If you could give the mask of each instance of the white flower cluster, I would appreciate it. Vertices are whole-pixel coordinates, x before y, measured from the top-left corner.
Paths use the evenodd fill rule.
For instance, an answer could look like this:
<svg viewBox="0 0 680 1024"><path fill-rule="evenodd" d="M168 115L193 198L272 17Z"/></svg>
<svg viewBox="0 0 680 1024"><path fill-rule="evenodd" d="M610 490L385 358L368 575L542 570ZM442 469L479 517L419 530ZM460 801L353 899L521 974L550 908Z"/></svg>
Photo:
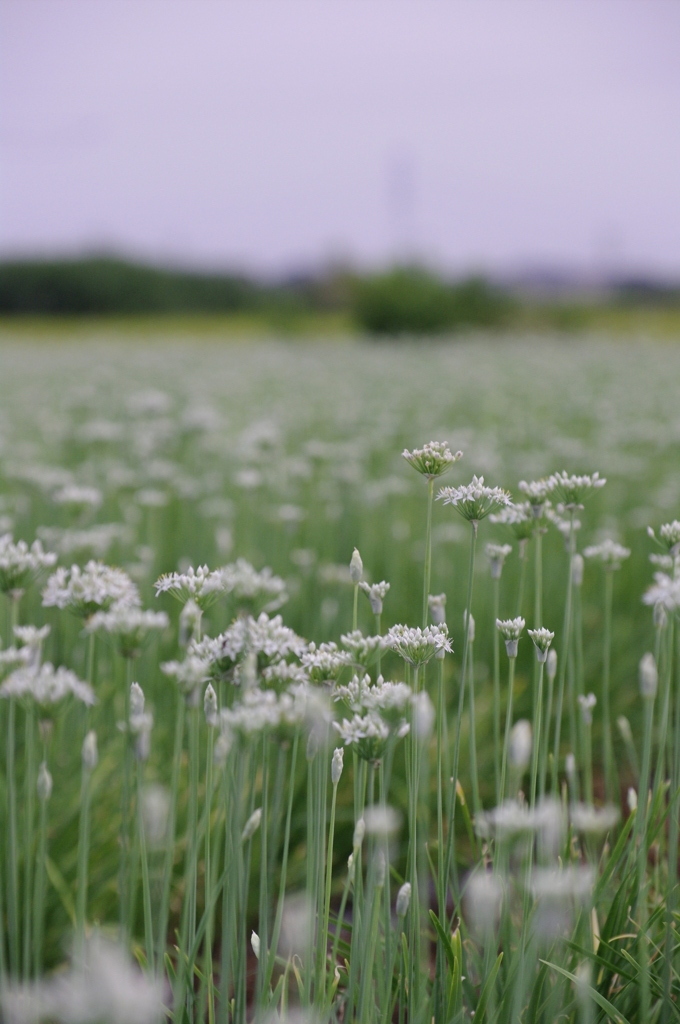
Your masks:
<svg viewBox="0 0 680 1024"><path fill-rule="evenodd" d="M51 567L56 563L57 558L56 554L44 551L40 540L35 540L29 547L25 541L20 540L15 543L11 534L0 535L0 592L9 593L22 590L40 574L44 569Z"/></svg>
<svg viewBox="0 0 680 1024"><path fill-rule="evenodd" d="M669 612L673 612L680 607L680 576L672 576L662 572L655 572L654 577L654 582L646 591L642 599L644 604L662 608Z"/></svg>
<svg viewBox="0 0 680 1024"><path fill-rule="evenodd" d="M292 630L283 624L281 616L270 617L263 611L256 620L251 616L239 617L221 634L214 638L207 637L190 646L190 653L210 663L212 673L217 677L224 677L233 670L234 666L248 655L260 656L268 661L280 662L292 656L299 658L308 651L308 644Z"/></svg>
<svg viewBox="0 0 680 1024"><path fill-rule="evenodd" d="M390 588L390 584L384 580L370 585L364 581L360 581L359 586L366 594L369 600L373 614L376 615L382 614L384 600Z"/></svg>
<svg viewBox="0 0 680 1024"><path fill-rule="evenodd" d="M156 597L163 593L168 593L183 603L191 599L203 610L218 597L227 592L227 585L222 574L222 569L211 570L204 564L196 569L189 567L186 572L173 572L164 574L155 582Z"/></svg>
<svg viewBox="0 0 680 1024"><path fill-rule="evenodd" d="M378 653L386 648L385 638L381 636L364 636L359 629L348 634L341 635L341 644L351 653L354 664L366 667L374 661Z"/></svg>
<svg viewBox="0 0 680 1024"><path fill-rule="evenodd" d="M340 651L334 642L322 643L318 647L312 642L301 658L301 662L311 681L317 683L335 682L344 668L352 664L352 654L348 651Z"/></svg>
<svg viewBox="0 0 680 1024"><path fill-rule="evenodd" d="M511 554L512 548L510 544L503 544L487 543L485 550L486 555L489 561L491 578L495 580L500 579L506 558Z"/></svg>
<svg viewBox="0 0 680 1024"><path fill-rule="evenodd" d="M82 528L39 527L37 532L42 541L55 551L62 555L69 556L76 552L88 552L100 559L104 558L114 544L129 545L132 541L133 533L128 525L120 523L104 523Z"/></svg>
<svg viewBox="0 0 680 1024"><path fill-rule="evenodd" d="M452 653L452 648L448 636L448 630L445 624L428 626L423 629L398 624L390 628L385 639L387 647L391 648L407 662L415 667L424 665L439 652Z"/></svg>
<svg viewBox="0 0 680 1024"><path fill-rule="evenodd" d="M363 715L355 714L351 720L344 719L340 722L333 722L333 726L337 731L346 746L355 746L358 754L362 759L372 762L380 760L385 752L391 731L388 725L379 715L372 713Z"/></svg>
<svg viewBox="0 0 680 1024"><path fill-rule="evenodd" d="M471 522L476 523L493 513L510 504L511 499L509 493L499 487L490 487L484 484L484 477L473 476L471 483L457 487L445 487L440 489L437 498L445 504L452 505L463 518Z"/></svg>
<svg viewBox="0 0 680 1024"><path fill-rule="evenodd" d="M647 528L648 535L667 549L671 555L676 555L680 554L680 521L674 520L671 522L662 524L659 530L659 536L658 539L652 527Z"/></svg>
<svg viewBox="0 0 680 1024"><path fill-rule="evenodd" d="M546 663L549 649L555 634L544 626L537 629L529 629L528 634L532 640L536 649L537 659L539 663Z"/></svg>
<svg viewBox="0 0 680 1024"><path fill-rule="evenodd" d="M202 685L210 679L210 664L207 660L194 655L188 654L184 661L171 661L162 663L160 667L162 672L169 677L174 678L179 688L189 697L193 697Z"/></svg>
<svg viewBox="0 0 680 1024"><path fill-rule="evenodd" d="M496 513L489 515L490 523L506 526L518 541L526 541L533 535L534 524L529 503L516 503L510 502Z"/></svg>
<svg viewBox="0 0 680 1024"><path fill-rule="evenodd" d="M403 716L408 707L413 695L411 688L403 682L389 682L380 677L374 685L368 675L361 676L355 675L347 685L336 685L333 690L333 699L345 701L353 712L358 713L369 711L374 711L381 714L386 718L390 718L395 712Z"/></svg>
<svg viewBox="0 0 680 1024"><path fill-rule="evenodd" d="M548 479L547 483L550 493L555 494L569 511L582 507L583 500L594 491L603 487L606 483L606 479L600 477L599 472L595 472L591 475L571 475L564 471L552 474Z"/></svg>
<svg viewBox="0 0 680 1024"><path fill-rule="evenodd" d="M144 643L151 632L164 630L170 625L167 613L144 610L135 605L124 602L116 602L109 610L96 612L86 623L85 629L87 633L105 632L116 640L122 656L128 658L137 657Z"/></svg>
<svg viewBox="0 0 680 1024"><path fill-rule="evenodd" d="M70 670L64 667L54 668L50 662L34 667L29 666L17 669L9 675L0 688L0 698L26 698L34 700L41 708L46 709L71 695L86 705L91 706L97 701L90 686L81 680Z"/></svg>
<svg viewBox="0 0 680 1024"><path fill-rule="evenodd" d="M462 458L464 452L460 451L452 454L446 442L431 441L423 446L423 448L410 451L405 449L402 454L404 459L418 472L430 480L442 475L450 469L453 464Z"/></svg>
<svg viewBox="0 0 680 1024"><path fill-rule="evenodd" d="M534 518L538 519L543 515L546 504L549 504L549 497L552 492L552 488L549 480L543 479L536 481L529 481L521 480L518 485L519 489L527 496L528 504L530 505Z"/></svg>
<svg viewBox="0 0 680 1024"><path fill-rule="evenodd" d="M61 566L50 576L43 592L43 605L68 610L79 617L88 618L96 612L102 610L108 610L114 604L123 603L129 606L140 606L140 600L137 588L131 579L123 570L90 560L83 569L75 564L69 569Z"/></svg>
<svg viewBox="0 0 680 1024"><path fill-rule="evenodd" d="M102 504L103 498L102 492L98 488L86 485L68 484L53 492L51 496L54 503L61 505L69 505L73 506L93 509L97 508Z"/></svg>
<svg viewBox="0 0 680 1024"><path fill-rule="evenodd" d="M273 574L271 569L267 567L258 572L246 559L239 558L236 562L228 565L219 570L224 588L224 593L231 595L240 606L246 605L254 610L269 612L277 610L288 600L288 596L285 583L281 578Z"/></svg>
<svg viewBox="0 0 680 1024"><path fill-rule="evenodd" d="M517 658L518 642L525 627L525 620L520 616L513 619L504 620L496 619L496 628L504 638L507 652L509 658Z"/></svg>
<svg viewBox="0 0 680 1024"><path fill-rule="evenodd" d="M618 570L623 562L630 556L631 550L608 538L596 545L589 546L584 549L583 556L588 559L598 560L602 562L605 568L611 571Z"/></svg>

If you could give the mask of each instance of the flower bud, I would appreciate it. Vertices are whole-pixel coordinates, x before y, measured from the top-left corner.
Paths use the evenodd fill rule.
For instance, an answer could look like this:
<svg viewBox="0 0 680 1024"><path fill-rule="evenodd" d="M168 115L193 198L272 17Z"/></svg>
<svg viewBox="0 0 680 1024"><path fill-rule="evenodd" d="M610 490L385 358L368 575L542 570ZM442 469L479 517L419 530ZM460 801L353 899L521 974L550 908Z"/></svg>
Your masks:
<svg viewBox="0 0 680 1024"><path fill-rule="evenodd" d="M552 647L548 653L546 668L547 676L549 680L554 680L557 673L557 653Z"/></svg>
<svg viewBox="0 0 680 1024"><path fill-rule="evenodd" d="M248 819L244 827L241 838L242 842L245 842L251 839L260 825L262 816L262 808L257 808Z"/></svg>
<svg viewBox="0 0 680 1024"><path fill-rule="evenodd" d="M218 722L218 714L217 697L213 685L209 682L204 695L204 712L207 724L211 727L217 726Z"/></svg>
<svg viewBox="0 0 680 1024"><path fill-rule="evenodd" d="M572 582L574 587L581 587L583 582L584 570L584 559L579 553L573 555L571 565Z"/></svg>
<svg viewBox="0 0 680 1024"><path fill-rule="evenodd" d="M446 594L443 593L438 595L428 595L428 604L431 618L435 625L440 625L444 623L446 618Z"/></svg>
<svg viewBox="0 0 680 1024"><path fill-rule="evenodd" d="M132 682L130 688L130 718L140 716L144 713L145 701L145 697L142 689L137 682Z"/></svg>
<svg viewBox="0 0 680 1024"><path fill-rule="evenodd" d="M633 742L632 730L628 718L624 716L619 716L617 719L617 725L620 734L625 743L629 744Z"/></svg>
<svg viewBox="0 0 680 1024"><path fill-rule="evenodd" d="M474 643L475 637L475 620L471 613L468 622L468 640L470 643ZM468 613L464 612L464 625L467 618L467 614Z"/></svg>
<svg viewBox="0 0 680 1024"><path fill-rule="evenodd" d="M256 932L253 930L251 934L251 946L256 959L260 960L260 939Z"/></svg>
<svg viewBox="0 0 680 1024"><path fill-rule="evenodd" d="M383 850L378 850L376 855L375 866L375 886L380 889L384 887L386 874L386 860Z"/></svg>
<svg viewBox="0 0 680 1024"><path fill-rule="evenodd" d="M91 729L86 735L82 747L82 759L83 767L88 771L93 771L96 766L98 761L97 738L96 733Z"/></svg>
<svg viewBox="0 0 680 1024"><path fill-rule="evenodd" d="M532 742L532 733L531 724L526 720L519 720L512 728L509 739L508 757L510 762L517 771L525 772L531 758Z"/></svg>
<svg viewBox="0 0 680 1024"><path fill-rule="evenodd" d="M359 584L363 575L363 563L359 552L357 548L354 548L349 567L351 581L355 586Z"/></svg>
<svg viewBox="0 0 680 1024"><path fill-rule="evenodd" d="M37 789L38 797L41 802L46 802L51 796L53 785L52 777L48 769L45 760L40 765L37 778Z"/></svg>
<svg viewBox="0 0 680 1024"><path fill-rule="evenodd" d="M406 882L399 889L396 900L396 912L398 917L403 919L408 914L412 891L410 882Z"/></svg>
<svg viewBox="0 0 680 1024"><path fill-rule="evenodd" d="M353 849L358 850L362 845L365 833L365 823L363 818L359 818L355 825L353 840Z"/></svg>
<svg viewBox="0 0 680 1024"><path fill-rule="evenodd" d="M517 658L518 652L518 639L505 639L505 645L508 658L513 659Z"/></svg>
<svg viewBox="0 0 680 1024"><path fill-rule="evenodd" d="M658 672L655 660L653 654L649 653L644 654L639 664L639 682L641 695L646 698L655 698L658 684Z"/></svg>
<svg viewBox="0 0 680 1024"><path fill-rule="evenodd" d="M638 803L638 796L636 791L633 787L629 787L627 794L627 803L630 814L637 810Z"/></svg>
<svg viewBox="0 0 680 1024"><path fill-rule="evenodd" d="M348 858L347 866L348 870L348 878L350 883L354 883L355 873L355 864L354 853L351 853Z"/></svg>
<svg viewBox="0 0 680 1024"><path fill-rule="evenodd" d="M344 749L340 747L341 748L335 748L332 758L331 769L331 778L333 787L337 786L342 775L344 758Z"/></svg>

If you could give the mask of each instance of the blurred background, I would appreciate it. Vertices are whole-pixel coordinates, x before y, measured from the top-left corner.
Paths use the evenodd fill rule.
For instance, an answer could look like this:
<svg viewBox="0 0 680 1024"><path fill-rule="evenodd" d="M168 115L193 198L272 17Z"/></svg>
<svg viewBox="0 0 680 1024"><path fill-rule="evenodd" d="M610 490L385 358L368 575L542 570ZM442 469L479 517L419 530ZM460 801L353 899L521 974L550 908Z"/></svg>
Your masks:
<svg viewBox="0 0 680 1024"><path fill-rule="evenodd" d="M680 62L680 6L667 0L496 0L440 2L301 0L262 2L190 0L2 0L0 7L0 149L0 316L192 316L222 330L270 327L297 332L444 332L457 328L623 328L631 324L669 333L680 325Z"/></svg>

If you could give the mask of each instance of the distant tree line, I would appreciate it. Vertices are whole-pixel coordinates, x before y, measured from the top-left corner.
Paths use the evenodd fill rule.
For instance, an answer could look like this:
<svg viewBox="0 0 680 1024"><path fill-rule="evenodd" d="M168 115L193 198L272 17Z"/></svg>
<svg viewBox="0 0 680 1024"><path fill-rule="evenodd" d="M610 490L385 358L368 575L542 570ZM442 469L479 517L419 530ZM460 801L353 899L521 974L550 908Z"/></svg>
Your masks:
<svg viewBox="0 0 680 1024"><path fill-rule="evenodd" d="M348 271L336 271L320 277L298 277L274 284L235 274L223 274L155 267L105 256L68 260L19 260L0 263L0 316L118 316L245 313L284 318L329 311L346 314L358 328L380 335L441 333L470 328L497 329L525 324L528 302L479 276L452 283L420 267L397 267L382 273L362 275ZM614 299L618 305L679 305L680 292L638 280L620 284ZM556 302L539 307L550 314L546 325L561 328L579 327L583 320L583 305Z"/></svg>

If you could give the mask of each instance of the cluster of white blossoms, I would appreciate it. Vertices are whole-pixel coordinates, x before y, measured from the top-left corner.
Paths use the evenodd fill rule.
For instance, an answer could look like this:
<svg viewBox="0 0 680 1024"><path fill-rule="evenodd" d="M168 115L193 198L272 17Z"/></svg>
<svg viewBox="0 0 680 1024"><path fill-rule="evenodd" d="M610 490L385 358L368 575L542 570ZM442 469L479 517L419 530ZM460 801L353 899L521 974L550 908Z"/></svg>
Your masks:
<svg viewBox="0 0 680 1024"><path fill-rule="evenodd" d="M291 656L299 658L308 650L308 644L291 629L283 624L281 616L270 617L263 611L256 620L251 616L238 617L225 631L214 638L207 637L190 645L190 652L210 663L212 672L217 678L224 677L231 672L236 664L249 654L276 662L284 661Z"/></svg>
<svg viewBox="0 0 680 1024"><path fill-rule="evenodd" d="M134 658L138 656L144 644L152 632L157 632L168 628L169 620L166 613L140 609L137 605L123 601L114 603L108 610L96 612L88 620L84 629L89 633L102 632L114 638L122 656L126 658Z"/></svg>
<svg viewBox="0 0 680 1024"><path fill-rule="evenodd" d="M101 610L108 610L115 604L121 603L130 606L137 606L141 604L138 590L132 580L123 570L90 560L84 568L74 564L70 569L61 566L50 576L43 592L43 606L67 609L79 617L87 618Z"/></svg>
<svg viewBox="0 0 680 1024"><path fill-rule="evenodd" d="M429 479L434 479L442 475L463 457L463 451L451 452L446 442L431 441L423 446L423 448L410 451L405 449L402 454L404 459L418 472Z"/></svg>
<svg viewBox="0 0 680 1024"><path fill-rule="evenodd" d="M672 520L674 521L660 525L658 537L651 526L647 526L647 532L650 538L667 550L671 556L676 556L680 555L680 521Z"/></svg>
<svg viewBox="0 0 680 1024"><path fill-rule="evenodd" d="M512 498L508 492L499 487L490 487L484 484L484 477L473 476L471 483L457 487L445 487L440 489L436 498L446 504L453 506L458 513L469 522L476 523L482 520L487 516L497 512L502 508L510 504Z"/></svg>
<svg viewBox="0 0 680 1024"><path fill-rule="evenodd" d="M668 612L673 612L680 607L680 576L672 576L662 572L656 572L653 577L654 581L650 587L646 590L642 600L644 604L657 608L661 608Z"/></svg>
<svg viewBox="0 0 680 1024"><path fill-rule="evenodd" d="M366 667L374 661L378 653L387 648L386 639L382 636L364 636L360 630L355 630L350 633L341 635L341 643L350 653L355 664Z"/></svg>
<svg viewBox="0 0 680 1024"><path fill-rule="evenodd" d="M208 682L210 675L210 664L207 660L194 655L188 654L183 661L172 661L161 663L161 672L175 680L180 690L189 697L194 698L202 685Z"/></svg>
<svg viewBox="0 0 680 1024"><path fill-rule="evenodd" d="M491 578L495 580L500 579L506 558L511 554L512 548L510 544L503 544L487 543L485 549L485 553L489 561Z"/></svg>
<svg viewBox="0 0 680 1024"><path fill-rule="evenodd" d="M45 711L67 697L72 696L87 706L95 705L96 699L90 686L79 679L75 673L64 667L55 668L51 663L47 662L37 666L26 666L17 669L9 675L0 688L0 697L32 700Z"/></svg>
<svg viewBox="0 0 680 1024"><path fill-rule="evenodd" d="M352 654L348 651L341 651L334 642L323 643L318 646L312 642L301 658L301 662L309 677L312 682L321 684L335 681L345 667L351 666L353 661Z"/></svg>
<svg viewBox="0 0 680 1024"><path fill-rule="evenodd" d="M52 493L51 498L54 503L61 505L73 506L77 508L87 508L96 509L102 504L103 496L100 489L92 486L72 484L68 484L59 488Z"/></svg>
<svg viewBox="0 0 680 1024"><path fill-rule="evenodd" d="M585 725L591 726L593 719L592 712L597 703L597 699L592 692L586 695L580 694L577 697L581 713L582 720Z"/></svg>
<svg viewBox="0 0 680 1024"><path fill-rule="evenodd" d="M432 657L441 652L446 653L452 653L452 648L448 635L448 630L445 624L428 626L423 629L398 624L391 627L385 638L386 646L396 652L407 662L416 668L428 663Z"/></svg>
<svg viewBox="0 0 680 1024"><path fill-rule="evenodd" d="M413 691L406 683L385 681L381 675L374 684L368 674L361 676L355 675L346 685L336 685L333 690L333 700L338 701L343 700L353 712L358 713L369 711L377 712L390 721L396 715L401 717L405 714L412 699Z"/></svg>
<svg viewBox="0 0 680 1024"><path fill-rule="evenodd" d="M221 570L210 570L206 564L196 569L189 567L186 572L172 572L164 574L154 583L157 598L161 593L168 593L184 604L191 599L203 610L207 607L218 597L226 592L226 586Z"/></svg>
<svg viewBox="0 0 680 1024"><path fill-rule="evenodd" d="M355 747L360 757L366 761L373 762L379 761L384 756L391 733L390 727L380 715L373 713L363 715L355 714L351 720L345 719L333 722L333 726L346 745ZM405 730L401 735L405 735L408 730L407 724Z"/></svg>
<svg viewBox="0 0 680 1024"><path fill-rule="evenodd" d="M51 552L44 551L40 541L36 540L29 546L24 540L14 541L11 533L0 536L0 591L7 594L21 591L35 579L46 569L52 567L56 563L57 555Z"/></svg>
<svg viewBox="0 0 680 1024"><path fill-rule="evenodd" d="M537 629L530 629L527 631L534 644L538 662L543 663L547 662L549 649L555 634L544 626Z"/></svg>
<svg viewBox="0 0 680 1024"><path fill-rule="evenodd" d="M359 586L366 594L370 603L373 614L378 615L382 614L384 600L390 588L390 584L384 580L370 585L365 581L360 581Z"/></svg>
<svg viewBox="0 0 680 1024"><path fill-rule="evenodd" d="M540 518L543 514L544 508L549 499L552 492L552 488L549 480L545 479L535 481L520 480L518 484L519 490L526 495L527 501L531 508L534 518Z"/></svg>
<svg viewBox="0 0 680 1024"><path fill-rule="evenodd" d="M595 545L592 545L585 548L583 552L583 557L587 559L597 560L601 562L607 570L614 571L619 569L623 561L630 557L631 551L627 548L611 539L608 538Z"/></svg>
<svg viewBox="0 0 680 1024"><path fill-rule="evenodd" d="M509 529L516 540L521 543L530 539L534 533L535 523L532 515L531 504L527 503L516 503L510 502L496 513L490 514L489 521L494 524L501 525Z"/></svg>
<svg viewBox="0 0 680 1024"><path fill-rule="evenodd" d="M600 477L599 472L595 472L591 475L571 475L564 471L552 474L546 481L550 492L560 500L568 511L583 507L582 503L592 492L601 488L606 484L606 479Z"/></svg>
<svg viewBox="0 0 680 1024"><path fill-rule="evenodd" d="M428 594L428 609L434 625L441 625L445 623L446 619L446 602L447 598L445 592L437 595Z"/></svg>
<svg viewBox="0 0 680 1024"><path fill-rule="evenodd" d="M131 545L134 535L130 527L122 523L103 523L81 528L39 527L37 531L39 537L49 548L61 555L70 556L75 552L86 552L98 559L103 559L114 544Z"/></svg>
<svg viewBox="0 0 680 1024"><path fill-rule="evenodd" d="M219 713L219 726L223 737L221 747L222 756L237 734L248 739L266 731L279 737L288 735L303 725L314 726L318 717L324 717L325 710L308 685L292 685L282 693L256 687L243 691L239 701L231 707L221 709Z"/></svg>
<svg viewBox="0 0 680 1024"><path fill-rule="evenodd" d="M525 620L520 616L512 619L504 620L496 619L496 627L504 639L507 653L509 658L516 658L518 649L518 642L525 627Z"/></svg>
<svg viewBox="0 0 680 1024"><path fill-rule="evenodd" d="M247 605L250 609L270 613L281 607L289 599L285 582L268 567L258 571L245 558L239 558L235 562L219 569L225 593L231 596L239 606Z"/></svg>

